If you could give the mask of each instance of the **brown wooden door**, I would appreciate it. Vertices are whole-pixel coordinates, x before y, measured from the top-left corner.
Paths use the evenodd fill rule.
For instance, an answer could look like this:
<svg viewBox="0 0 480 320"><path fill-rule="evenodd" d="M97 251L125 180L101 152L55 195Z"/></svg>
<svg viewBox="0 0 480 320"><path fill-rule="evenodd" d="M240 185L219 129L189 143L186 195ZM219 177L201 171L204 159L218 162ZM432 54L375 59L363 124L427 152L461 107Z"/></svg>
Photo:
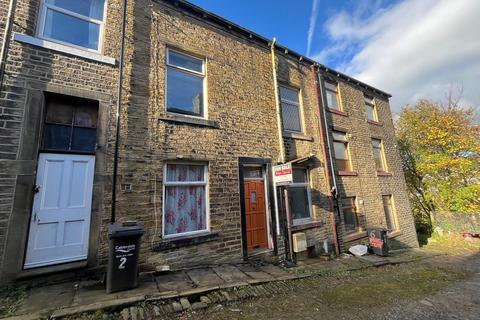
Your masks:
<svg viewBox="0 0 480 320"><path fill-rule="evenodd" d="M245 181L244 184L245 197L246 221L247 245L247 249L250 250L261 248L268 248L267 235L266 213L265 206L265 193L263 180L252 180L250 181Z"/></svg>

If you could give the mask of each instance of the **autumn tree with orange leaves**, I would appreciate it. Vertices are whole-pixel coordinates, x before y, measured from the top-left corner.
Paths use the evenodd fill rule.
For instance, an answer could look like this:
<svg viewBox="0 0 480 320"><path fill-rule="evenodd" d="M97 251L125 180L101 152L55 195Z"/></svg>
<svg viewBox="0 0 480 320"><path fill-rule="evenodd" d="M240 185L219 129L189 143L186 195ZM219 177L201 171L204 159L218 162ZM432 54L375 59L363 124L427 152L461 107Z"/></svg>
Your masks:
<svg viewBox="0 0 480 320"><path fill-rule="evenodd" d="M396 122L397 139L402 159L406 179L413 207L417 225L424 224L429 221L431 211L450 211L470 213L475 212L480 213L480 126L475 118L475 108L463 108L458 106L458 100L450 99L448 103L444 104L428 100L419 100L415 105L408 105L402 109Z"/></svg>

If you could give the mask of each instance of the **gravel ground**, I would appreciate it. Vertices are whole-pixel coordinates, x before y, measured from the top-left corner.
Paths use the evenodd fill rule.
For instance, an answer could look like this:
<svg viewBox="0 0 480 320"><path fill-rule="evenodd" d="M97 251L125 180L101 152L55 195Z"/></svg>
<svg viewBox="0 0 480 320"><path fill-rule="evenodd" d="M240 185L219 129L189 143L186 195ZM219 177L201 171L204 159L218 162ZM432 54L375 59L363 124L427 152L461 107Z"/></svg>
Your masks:
<svg viewBox="0 0 480 320"><path fill-rule="evenodd" d="M189 320L206 319L212 320L229 319L323 319L443 319L480 319L480 240L466 241L460 238L444 240L435 240L424 250L439 251L446 254L428 259L406 264L394 265L351 272L341 272L328 277L316 277L290 282L291 290L271 297L215 305L205 310L180 314L175 319Z"/></svg>

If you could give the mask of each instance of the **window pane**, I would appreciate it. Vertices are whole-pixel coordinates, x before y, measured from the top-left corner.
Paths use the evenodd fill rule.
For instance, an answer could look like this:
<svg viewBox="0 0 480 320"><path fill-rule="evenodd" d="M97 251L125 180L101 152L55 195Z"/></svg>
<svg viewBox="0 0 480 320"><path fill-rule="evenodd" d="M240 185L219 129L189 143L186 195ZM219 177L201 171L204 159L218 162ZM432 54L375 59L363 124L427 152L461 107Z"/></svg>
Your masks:
<svg viewBox="0 0 480 320"><path fill-rule="evenodd" d="M95 106L82 106L76 108L75 113L74 125L77 126L82 127L97 128L98 108Z"/></svg>
<svg viewBox="0 0 480 320"><path fill-rule="evenodd" d="M393 208L391 201L391 196L382 196L383 203L386 222L388 230L396 230L396 225L394 217Z"/></svg>
<svg viewBox="0 0 480 320"><path fill-rule="evenodd" d="M43 146L44 149L55 150L59 150L68 151L70 143L71 126L51 125L47 124L44 129Z"/></svg>
<svg viewBox="0 0 480 320"><path fill-rule="evenodd" d="M341 142L334 142L334 150L335 158L338 159L344 159L344 160L348 159L347 150L345 143Z"/></svg>
<svg viewBox="0 0 480 320"><path fill-rule="evenodd" d="M48 3L76 13L82 15L95 19L99 20L103 20L104 6L104 0L47 0L47 4Z"/></svg>
<svg viewBox="0 0 480 320"><path fill-rule="evenodd" d="M298 90L293 89L285 87L280 87L280 93L281 99L285 99L290 101L293 102L299 103L299 101Z"/></svg>
<svg viewBox="0 0 480 320"><path fill-rule="evenodd" d="M302 131L300 118L299 109L298 105L290 104L282 101L281 105L282 107L282 118L283 120L284 130L291 131L301 132Z"/></svg>
<svg viewBox="0 0 480 320"><path fill-rule="evenodd" d="M326 91L327 103L327 107L332 109L336 109L339 110L338 100L337 98L337 94L334 92L328 90Z"/></svg>
<svg viewBox="0 0 480 320"><path fill-rule="evenodd" d="M326 89L332 91L336 93L337 91L337 84L329 82L325 82L325 85Z"/></svg>
<svg viewBox="0 0 480 320"><path fill-rule="evenodd" d="M344 220L345 228L347 232L356 231L358 227L358 223L356 214L353 210L352 208L346 208L344 209L343 210Z"/></svg>
<svg viewBox="0 0 480 320"><path fill-rule="evenodd" d="M183 186L179 187L166 187L165 192L164 230L165 235L172 235L195 231L206 230L206 201L205 186Z"/></svg>
<svg viewBox="0 0 480 320"><path fill-rule="evenodd" d="M167 164L167 174L166 181L171 182L200 182L205 180L204 176L204 172L205 166L203 165L194 165L172 164Z"/></svg>
<svg viewBox="0 0 480 320"><path fill-rule="evenodd" d="M74 151L91 152L95 152L96 138L96 129L86 128L74 127L73 132L71 150Z"/></svg>
<svg viewBox="0 0 480 320"><path fill-rule="evenodd" d="M368 96L364 96L364 100L366 104L374 105L373 104L373 98Z"/></svg>
<svg viewBox="0 0 480 320"><path fill-rule="evenodd" d="M375 148L380 149L381 147L381 140L377 139L372 139L372 144L373 148Z"/></svg>
<svg viewBox="0 0 480 320"><path fill-rule="evenodd" d="M376 121L374 106L366 104L365 106L367 114L367 119L370 120Z"/></svg>
<svg viewBox="0 0 480 320"><path fill-rule="evenodd" d="M346 133L337 131L334 131L332 132L333 140L346 141Z"/></svg>
<svg viewBox="0 0 480 320"><path fill-rule="evenodd" d="M293 220L300 219L309 218L310 214L308 196L308 189L305 187L290 187L288 190L288 195L289 205Z"/></svg>
<svg viewBox="0 0 480 320"><path fill-rule="evenodd" d="M99 46L100 25L96 24L48 9L47 11L44 32L44 36L61 41L87 48L97 50Z"/></svg>
<svg viewBox="0 0 480 320"><path fill-rule="evenodd" d="M259 179L263 178L262 169L261 167L244 167L243 170L244 178L259 178Z"/></svg>
<svg viewBox="0 0 480 320"><path fill-rule="evenodd" d="M70 104L62 103L62 98L54 101L48 101L46 112L46 123L54 123L58 124L71 125L73 119L74 107Z"/></svg>
<svg viewBox="0 0 480 320"><path fill-rule="evenodd" d="M307 175L307 169L293 168L293 182L296 183L306 183L308 182Z"/></svg>
<svg viewBox="0 0 480 320"><path fill-rule="evenodd" d="M203 78L172 69L173 68L168 68L167 73L167 110L173 112L193 115L202 116L203 114Z"/></svg>
<svg viewBox="0 0 480 320"><path fill-rule="evenodd" d="M350 164L348 160L338 159L336 159L336 161L337 167L339 171L347 171L345 172L351 171Z"/></svg>
<svg viewBox="0 0 480 320"><path fill-rule="evenodd" d="M169 64L198 72L203 73L203 60L193 58L170 50L168 51L169 56L168 60Z"/></svg>

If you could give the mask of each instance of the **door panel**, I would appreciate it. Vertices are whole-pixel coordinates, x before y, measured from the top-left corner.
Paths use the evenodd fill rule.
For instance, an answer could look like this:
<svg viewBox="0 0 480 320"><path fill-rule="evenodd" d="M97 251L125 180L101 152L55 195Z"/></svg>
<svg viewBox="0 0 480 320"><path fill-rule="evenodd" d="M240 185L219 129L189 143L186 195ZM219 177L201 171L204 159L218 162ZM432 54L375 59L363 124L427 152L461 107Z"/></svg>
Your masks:
<svg viewBox="0 0 480 320"><path fill-rule="evenodd" d="M68 262L82 260L87 258L90 223L94 168L95 157L88 155L56 154L41 153L39 159L36 184L40 189L34 197L27 250L24 268L30 268Z"/></svg>
<svg viewBox="0 0 480 320"><path fill-rule="evenodd" d="M251 250L259 248L268 248L267 233L267 223L265 205L265 197L264 184L263 180L251 180L244 182L246 223L247 245L247 249Z"/></svg>

